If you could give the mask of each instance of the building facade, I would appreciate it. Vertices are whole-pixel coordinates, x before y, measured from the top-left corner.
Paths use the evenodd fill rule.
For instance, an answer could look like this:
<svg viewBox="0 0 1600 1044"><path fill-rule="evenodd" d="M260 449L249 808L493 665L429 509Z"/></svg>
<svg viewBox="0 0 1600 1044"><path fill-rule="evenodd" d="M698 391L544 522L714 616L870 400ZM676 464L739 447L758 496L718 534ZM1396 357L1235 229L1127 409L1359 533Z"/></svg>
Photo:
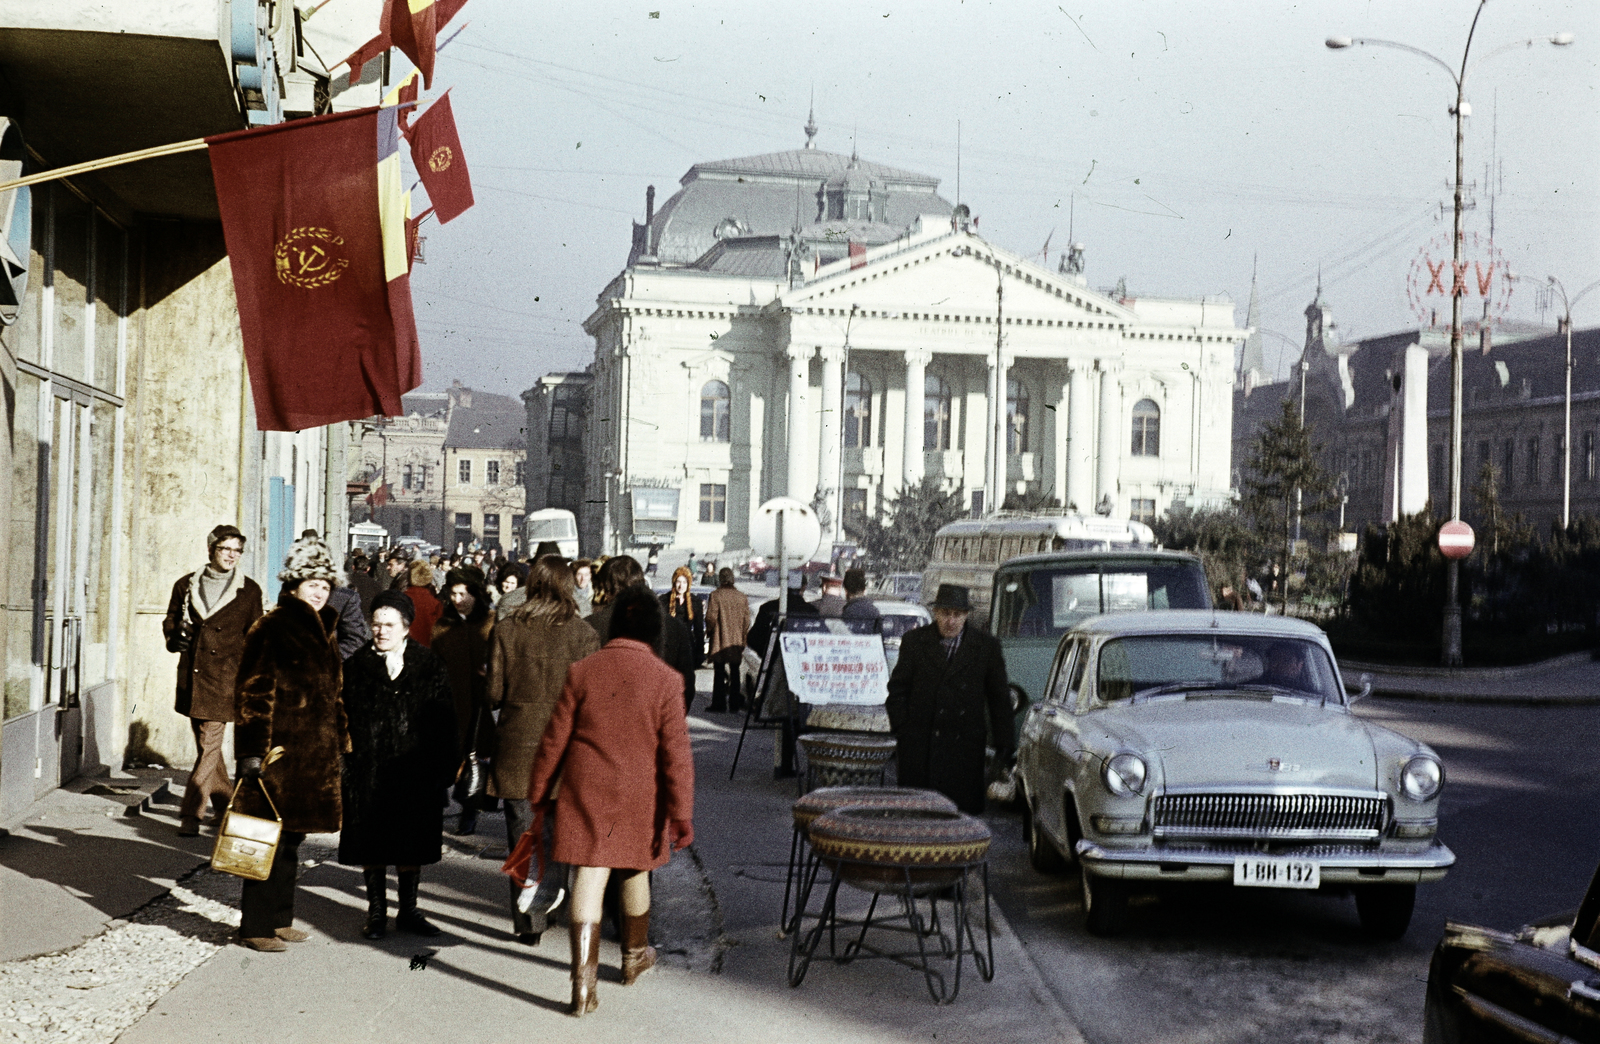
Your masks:
<svg viewBox="0 0 1600 1044"><path fill-rule="evenodd" d="M480 548L513 551L523 551L520 535L526 511L526 409L522 404L507 396L472 391L457 384L452 389L447 432L443 444L441 512L450 540L444 545L458 551Z"/></svg>
<svg viewBox="0 0 1600 1044"><path fill-rule="evenodd" d="M541 452L529 454L526 472L526 503L529 511L554 508L572 511L575 515L584 510L584 441L588 420L587 410L592 379L586 371L548 374L521 395L526 408L526 428L529 444L540 446Z"/></svg>
<svg viewBox="0 0 1600 1044"><path fill-rule="evenodd" d="M1342 344L1333 334L1332 309L1319 293L1307 309L1307 344L1290 380L1246 389L1242 378L1234 396L1235 458L1246 468L1256 428L1278 415L1282 401L1304 401L1304 417L1322 451L1322 463L1337 483L1340 505L1327 518L1348 533L1430 508L1438 519L1449 516L1450 407L1451 383L1448 329L1418 328ZM1461 517L1480 531L1489 524L1477 495L1489 465L1502 511L1523 514L1543 534L1560 521L1564 487L1565 334L1525 323L1498 323L1487 338L1476 323L1464 330ZM1573 333L1571 496L1572 516L1600 514L1600 329Z"/></svg>
<svg viewBox="0 0 1600 1044"><path fill-rule="evenodd" d="M351 479L369 491L359 507L358 516L386 528L391 541L407 537L444 547L449 536L443 514L443 451L451 399L448 393L411 392L402 397L403 417L375 417L363 424L359 449L354 458Z"/></svg>
<svg viewBox="0 0 1600 1044"><path fill-rule="evenodd" d="M937 180L810 148L692 167L677 195L636 229L633 260L602 292L585 328L595 339L580 526L586 548L619 550L659 543L698 557L748 549L753 511L773 495L815 503L834 539L926 477L958 490L977 512L1010 498L1148 520L1175 503L1214 503L1228 500L1234 344L1245 336L1229 300L1136 299L1087 288L1078 249L1055 272L983 239L965 213L936 196Z"/></svg>
<svg viewBox="0 0 1600 1044"><path fill-rule="evenodd" d="M0 365L8 439L0 440L0 496L10 505L0 518L0 584L7 593L0 626L6 669L0 740L0 815L10 815L74 775L120 770L126 763L186 765L195 756L188 721L172 711L176 657L166 652L160 625L174 580L205 563L206 534L218 523L236 523L249 537L242 566L273 598L287 545L305 528L344 533L347 426L278 434L257 432L231 277L207 157L193 152L0 193L6 299L0 300ZM152 0L56 5L0 0L0 180L114 154L376 102L385 63L332 80L310 52L349 54L335 28L377 17L378 3L360 0L310 34L281 5L243 0L180 3Z"/></svg>

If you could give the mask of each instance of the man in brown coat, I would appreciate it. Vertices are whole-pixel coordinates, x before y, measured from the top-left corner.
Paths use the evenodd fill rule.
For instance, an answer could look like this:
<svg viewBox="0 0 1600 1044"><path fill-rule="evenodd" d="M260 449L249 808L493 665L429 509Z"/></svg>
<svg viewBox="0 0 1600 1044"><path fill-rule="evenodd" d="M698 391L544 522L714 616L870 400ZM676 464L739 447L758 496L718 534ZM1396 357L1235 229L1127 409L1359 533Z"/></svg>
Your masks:
<svg viewBox="0 0 1600 1044"><path fill-rule="evenodd" d="M724 566L718 573L718 586L708 598L705 611L705 626L709 651L714 673L710 712L742 711L743 700L738 688L739 669L750 626L749 598L734 586L734 571Z"/></svg>
<svg viewBox="0 0 1600 1044"><path fill-rule="evenodd" d="M231 786L221 749L226 723L236 721L235 684L246 633L263 612L262 589L237 566L247 539L232 525L219 525L207 536L209 563L175 582L163 626L167 651L179 653L175 708L190 719L198 753L180 808L179 836L196 836L208 802L219 816L229 798Z"/></svg>

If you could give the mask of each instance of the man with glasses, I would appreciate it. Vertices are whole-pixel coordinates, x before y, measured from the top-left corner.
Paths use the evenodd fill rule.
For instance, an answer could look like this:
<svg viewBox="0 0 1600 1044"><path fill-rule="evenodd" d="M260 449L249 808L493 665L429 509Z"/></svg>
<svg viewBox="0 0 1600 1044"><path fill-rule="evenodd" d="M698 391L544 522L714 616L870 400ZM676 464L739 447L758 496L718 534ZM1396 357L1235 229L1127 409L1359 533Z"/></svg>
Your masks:
<svg viewBox="0 0 1600 1044"><path fill-rule="evenodd" d="M180 808L179 836L197 836L206 805L219 817L231 795L231 785L221 752L226 724L235 721L235 684L246 633L264 611L261 588L237 566L247 541L241 530L231 525L219 525L208 534L208 564L176 581L163 625L167 651L179 654L176 690L176 710L190 718L198 753Z"/></svg>

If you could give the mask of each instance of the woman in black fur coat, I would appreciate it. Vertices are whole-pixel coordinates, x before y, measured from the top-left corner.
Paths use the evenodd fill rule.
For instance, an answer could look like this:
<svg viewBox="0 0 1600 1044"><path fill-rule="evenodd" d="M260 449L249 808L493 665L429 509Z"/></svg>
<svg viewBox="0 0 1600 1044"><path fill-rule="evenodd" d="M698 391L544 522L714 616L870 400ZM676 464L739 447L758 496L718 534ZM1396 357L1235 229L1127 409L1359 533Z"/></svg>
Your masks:
<svg viewBox="0 0 1600 1044"><path fill-rule="evenodd" d="M427 648L407 638L414 612L407 595L387 591L375 597L372 626L374 638L344 664L343 702L348 716L352 750L345 755L343 769L343 821L338 856L341 864L362 866L368 899L368 914L362 935L372 940L384 937L387 917L386 869L395 865L399 884L396 929L430 937L441 933L416 909L421 865L439 862L442 850L443 796L459 760L451 685L444 664Z"/></svg>

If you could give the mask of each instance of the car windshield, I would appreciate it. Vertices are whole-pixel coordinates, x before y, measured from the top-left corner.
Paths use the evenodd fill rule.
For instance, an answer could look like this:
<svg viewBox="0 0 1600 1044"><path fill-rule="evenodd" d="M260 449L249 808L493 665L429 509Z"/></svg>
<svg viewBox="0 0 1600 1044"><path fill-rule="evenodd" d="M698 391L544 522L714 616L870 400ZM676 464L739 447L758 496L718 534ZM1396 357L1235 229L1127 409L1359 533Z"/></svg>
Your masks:
<svg viewBox="0 0 1600 1044"><path fill-rule="evenodd" d="M1160 609L1208 609L1211 605L1202 570L1196 561L1142 562L1097 562L1043 564L1032 569L1009 569L999 574L996 637L1057 637L1087 617L1104 613Z"/></svg>
<svg viewBox="0 0 1600 1044"><path fill-rule="evenodd" d="M885 639L900 638L910 630L922 625L927 621L917 615L906 613L884 613L881 618L881 633Z"/></svg>
<svg viewBox="0 0 1600 1044"><path fill-rule="evenodd" d="M1265 635L1141 635L1108 640L1098 656L1097 693L1102 702L1170 695L1205 695L1255 697L1282 695L1339 702L1341 698L1336 672L1325 649L1314 641Z"/></svg>

